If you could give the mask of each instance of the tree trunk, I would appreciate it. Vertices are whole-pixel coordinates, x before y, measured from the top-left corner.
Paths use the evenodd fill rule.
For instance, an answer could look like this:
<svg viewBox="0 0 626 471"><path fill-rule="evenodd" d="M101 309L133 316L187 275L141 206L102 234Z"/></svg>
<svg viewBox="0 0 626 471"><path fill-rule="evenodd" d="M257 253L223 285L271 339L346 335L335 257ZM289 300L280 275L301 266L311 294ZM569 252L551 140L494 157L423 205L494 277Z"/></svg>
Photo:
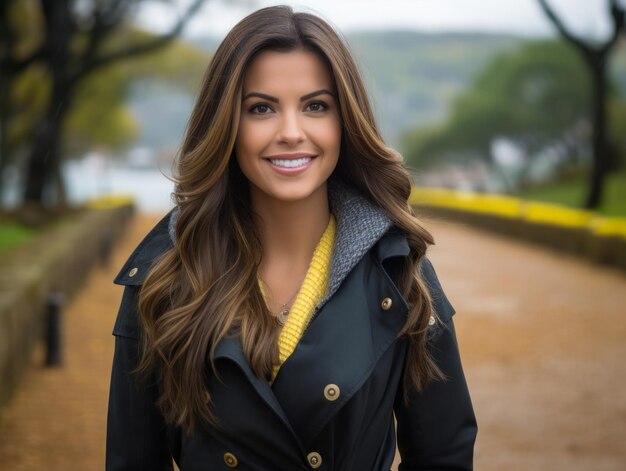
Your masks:
<svg viewBox="0 0 626 471"><path fill-rule="evenodd" d="M50 78L52 82L52 88L46 113L39 122L35 131L34 142L27 160L24 193L24 203L33 203L48 207L50 202L44 201L44 189L46 184L54 185L60 164L60 145L63 120L70 105L72 94L73 84L70 79L69 61L72 26L70 0L41 0L46 25L45 44L45 60L50 71ZM56 191L57 195L63 195L64 191Z"/></svg>
<svg viewBox="0 0 626 471"><path fill-rule="evenodd" d="M4 192L4 171L8 163L9 157L8 135L7 134L10 111L10 93L13 74L13 67L11 54L13 50L13 38L7 18L9 10L9 1L2 1L0 4L0 62L2 62L2 70L0 70L0 203Z"/></svg>
<svg viewBox="0 0 626 471"><path fill-rule="evenodd" d="M560 34L580 52L590 71L592 80L592 112L593 132L592 137L593 159L593 165L584 207L588 209L597 209L602 200L603 185L606 174L613 166L614 157L607 142L607 115L606 110L607 82L606 78L608 60L626 26L626 10L619 0L611 0L607 2L613 28L609 39L602 44L596 44L586 43L571 33L555 13L546 0L538 0L541 7L548 17L558 29Z"/></svg>
<svg viewBox="0 0 626 471"><path fill-rule="evenodd" d="M28 157L24 191L23 196L24 202L38 203L45 207L54 204L65 205L64 201L49 202L44 200L44 189L47 184L63 185L62 180L55 177L60 173L58 168L61 164L60 153L60 144L62 133L62 125L70 99L68 91L64 89L53 92L46 114L39 123L35 135L35 140ZM64 188L60 187L56 189L56 194L61 196L65 194Z"/></svg>
<svg viewBox="0 0 626 471"><path fill-rule="evenodd" d="M584 205L585 209L597 209L602 200L602 192L604 185L604 180L610 166L610 162L606 140L606 96L607 92L606 69L604 62L606 56L596 57L592 69L591 67L593 92L592 97L592 119L593 123L592 138L593 160L588 189Z"/></svg>
<svg viewBox="0 0 626 471"><path fill-rule="evenodd" d="M9 107L9 101L10 89L9 80L7 75L4 71L0 73L0 203L4 192L4 172L9 160L9 151L7 129L8 131Z"/></svg>

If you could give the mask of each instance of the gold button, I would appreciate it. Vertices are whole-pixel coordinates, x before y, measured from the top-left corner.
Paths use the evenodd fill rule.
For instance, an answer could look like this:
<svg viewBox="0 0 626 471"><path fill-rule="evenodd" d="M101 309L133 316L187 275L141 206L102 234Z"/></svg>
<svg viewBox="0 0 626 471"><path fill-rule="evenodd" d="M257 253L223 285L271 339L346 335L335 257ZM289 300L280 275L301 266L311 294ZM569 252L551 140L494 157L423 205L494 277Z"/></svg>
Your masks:
<svg viewBox="0 0 626 471"><path fill-rule="evenodd" d="M138 272L138 268L134 267L136 268L132 268L128 274L131 278L132 277Z"/></svg>
<svg viewBox="0 0 626 471"><path fill-rule="evenodd" d="M381 308L384 310L388 310L390 309L392 305L392 301L391 298L387 298L389 297L385 298L384 298L381 303Z"/></svg>
<svg viewBox="0 0 626 471"><path fill-rule="evenodd" d="M432 314L429 319L429 325L434 325L436 321L434 316Z"/></svg>
<svg viewBox="0 0 626 471"><path fill-rule="evenodd" d="M307 458L310 466L315 469L321 466L322 462L322 459L320 454L316 452L312 452L307 455Z"/></svg>
<svg viewBox="0 0 626 471"><path fill-rule="evenodd" d="M234 468L238 465L238 461L235 455L229 452L228 452L224 454L224 460L225 464L229 467Z"/></svg>
<svg viewBox="0 0 626 471"><path fill-rule="evenodd" d="M324 395L327 400L332 401L333 401L339 398L340 394L340 388L335 384L328 384L324 389Z"/></svg>

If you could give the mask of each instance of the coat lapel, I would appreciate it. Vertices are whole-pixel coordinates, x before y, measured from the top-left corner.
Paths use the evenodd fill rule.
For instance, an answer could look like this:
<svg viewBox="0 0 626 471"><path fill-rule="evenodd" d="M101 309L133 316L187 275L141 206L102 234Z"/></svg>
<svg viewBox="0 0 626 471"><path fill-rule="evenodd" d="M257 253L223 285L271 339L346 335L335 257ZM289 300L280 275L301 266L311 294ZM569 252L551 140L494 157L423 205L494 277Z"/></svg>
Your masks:
<svg viewBox="0 0 626 471"><path fill-rule="evenodd" d="M221 340L216 347L215 352L215 360L222 358L230 360L237 364L252 386L265 402L295 436L294 431L285 413L267 381L256 376L250 367L244 355L240 336L234 337L227 337Z"/></svg>

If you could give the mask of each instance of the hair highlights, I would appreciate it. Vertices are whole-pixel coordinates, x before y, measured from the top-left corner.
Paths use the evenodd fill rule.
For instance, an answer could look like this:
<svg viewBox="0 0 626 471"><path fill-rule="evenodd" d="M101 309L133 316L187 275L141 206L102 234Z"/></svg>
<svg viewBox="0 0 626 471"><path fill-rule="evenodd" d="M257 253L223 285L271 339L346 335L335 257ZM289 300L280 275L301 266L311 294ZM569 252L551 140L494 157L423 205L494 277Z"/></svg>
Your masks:
<svg viewBox="0 0 626 471"><path fill-rule="evenodd" d="M387 213L394 223L408 234L411 254L397 276L411 310L401 334L409 340L409 351L405 367L405 399L410 386L420 390L429 380L442 376L428 354L426 336L432 303L425 284L420 275L419 265L428 245L434 243L431 234L419 224L409 205L410 177L403 165L401 155L385 145L377 129L362 78L345 42L324 20L307 13L295 13L288 5L260 9L240 21L221 43L207 69L177 160L174 197L181 211L176 228L177 244L158 259L145 280L139 295L138 308L143 330L140 361L136 372L145 377L156 372L163 388L158 403L166 422L182 426L189 433L194 433L199 419L219 427L206 386L207 374L215 374L214 349L226 335L240 335L245 356L257 377L269 377L278 359L279 324L267 310L257 284L256 275L262 251L249 206L247 181L238 167L233 151L238 129L242 86L246 67L257 52L266 49L286 51L302 48L315 52L325 61L335 81L343 129L339 164L333 176L355 187Z"/></svg>

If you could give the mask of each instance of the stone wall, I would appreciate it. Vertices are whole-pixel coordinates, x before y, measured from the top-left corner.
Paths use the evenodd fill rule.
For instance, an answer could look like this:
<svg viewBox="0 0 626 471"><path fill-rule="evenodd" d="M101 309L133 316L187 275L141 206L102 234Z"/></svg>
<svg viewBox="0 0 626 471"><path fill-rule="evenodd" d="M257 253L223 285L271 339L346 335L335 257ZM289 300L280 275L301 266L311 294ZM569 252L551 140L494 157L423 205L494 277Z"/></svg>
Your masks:
<svg viewBox="0 0 626 471"><path fill-rule="evenodd" d="M44 338L48 302L52 293L60 293L65 304L81 286L90 270L96 265L107 263L111 247L116 239L122 234L135 210L132 202L119 205L98 205L86 206L84 210L45 230L34 239L1 256L0 281L0 410L8 403L30 363L33 347Z"/></svg>

